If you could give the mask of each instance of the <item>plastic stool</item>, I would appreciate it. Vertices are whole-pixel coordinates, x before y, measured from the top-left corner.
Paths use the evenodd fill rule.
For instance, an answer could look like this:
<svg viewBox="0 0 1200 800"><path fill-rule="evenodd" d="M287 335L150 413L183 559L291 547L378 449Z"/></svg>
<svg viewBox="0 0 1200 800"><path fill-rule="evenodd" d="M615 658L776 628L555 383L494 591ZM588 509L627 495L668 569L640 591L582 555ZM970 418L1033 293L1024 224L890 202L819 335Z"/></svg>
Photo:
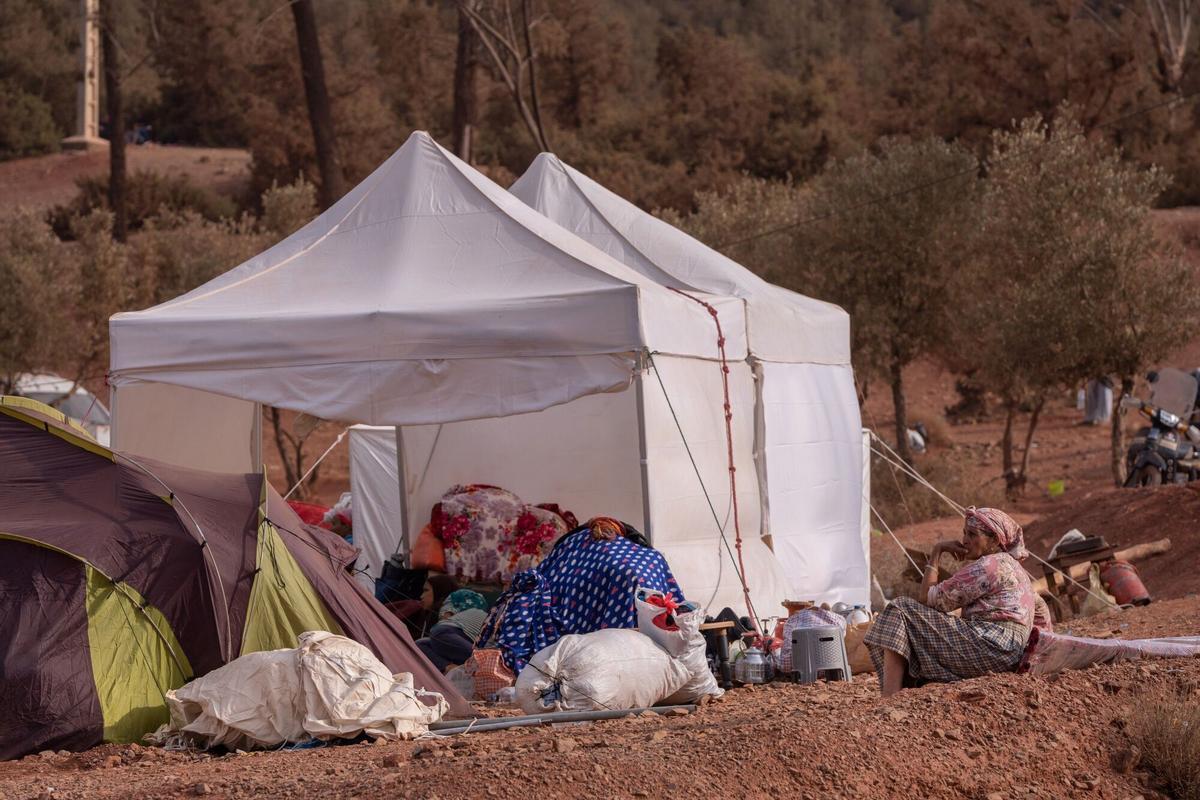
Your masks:
<svg viewBox="0 0 1200 800"><path fill-rule="evenodd" d="M839 626L802 627L791 631L792 661L792 679L800 683L813 683L823 675L828 680L849 681L852 675L845 647L843 630Z"/></svg>

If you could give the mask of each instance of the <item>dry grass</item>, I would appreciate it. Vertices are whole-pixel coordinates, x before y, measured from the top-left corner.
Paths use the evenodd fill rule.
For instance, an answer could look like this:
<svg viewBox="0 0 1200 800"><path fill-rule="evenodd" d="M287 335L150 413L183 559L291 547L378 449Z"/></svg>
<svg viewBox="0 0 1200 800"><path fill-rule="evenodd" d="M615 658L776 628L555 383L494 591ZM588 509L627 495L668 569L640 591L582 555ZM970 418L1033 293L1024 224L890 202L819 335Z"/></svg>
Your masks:
<svg viewBox="0 0 1200 800"><path fill-rule="evenodd" d="M941 498L881 459L873 457L871 475L871 502L880 515L893 527L951 515L955 513ZM971 469L969 453L937 449L916 457L914 466L930 483L952 499L965 505L989 506L1002 504L1003 499L1003 487L1000 481L987 481L979 477L978 470Z"/></svg>
<svg viewBox="0 0 1200 800"><path fill-rule="evenodd" d="M1172 795L1180 800L1200 800L1200 705L1180 692L1180 696L1161 697L1139 705L1134 711L1128 728L1132 741L1140 750L1141 764L1167 785Z"/></svg>

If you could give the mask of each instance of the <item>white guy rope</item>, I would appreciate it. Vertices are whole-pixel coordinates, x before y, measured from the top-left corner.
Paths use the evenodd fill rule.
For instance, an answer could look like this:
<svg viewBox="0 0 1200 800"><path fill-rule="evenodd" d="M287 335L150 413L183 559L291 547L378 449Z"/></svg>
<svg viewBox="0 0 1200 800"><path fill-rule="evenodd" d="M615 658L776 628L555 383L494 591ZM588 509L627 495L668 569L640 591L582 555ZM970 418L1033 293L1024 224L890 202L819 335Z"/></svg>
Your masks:
<svg viewBox="0 0 1200 800"><path fill-rule="evenodd" d="M295 492L331 452L345 437L348 433L350 427L346 427L338 436L335 440L310 467L283 497L285 501Z"/></svg>

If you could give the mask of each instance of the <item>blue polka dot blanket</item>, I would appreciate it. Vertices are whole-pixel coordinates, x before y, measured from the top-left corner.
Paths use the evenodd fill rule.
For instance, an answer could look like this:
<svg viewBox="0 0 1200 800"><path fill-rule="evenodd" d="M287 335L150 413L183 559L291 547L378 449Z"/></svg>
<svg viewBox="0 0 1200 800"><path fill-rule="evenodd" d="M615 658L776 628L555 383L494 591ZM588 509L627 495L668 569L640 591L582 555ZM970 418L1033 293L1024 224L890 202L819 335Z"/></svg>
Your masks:
<svg viewBox="0 0 1200 800"><path fill-rule="evenodd" d="M478 641L501 649L505 663L518 674L532 655L566 635L587 633L608 628L638 628L635 592L639 586L667 593L678 602L684 602L684 597L665 559L658 551L621 537L605 541L593 538L589 529L582 528L564 537L538 567L516 574L507 592L499 600Z"/></svg>

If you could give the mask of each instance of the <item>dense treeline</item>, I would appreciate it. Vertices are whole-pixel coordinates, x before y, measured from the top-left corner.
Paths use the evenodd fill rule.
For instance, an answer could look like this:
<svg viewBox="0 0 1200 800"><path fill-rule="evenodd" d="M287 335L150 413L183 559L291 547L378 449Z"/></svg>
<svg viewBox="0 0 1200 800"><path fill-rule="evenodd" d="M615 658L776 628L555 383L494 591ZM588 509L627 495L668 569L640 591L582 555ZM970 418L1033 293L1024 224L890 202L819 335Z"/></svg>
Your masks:
<svg viewBox="0 0 1200 800"><path fill-rule="evenodd" d="M1004 486L1015 495L1027 485L1034 432L1048 397L1082 381L1107 375L1127 390L1139 372L1165 355L1200 316L1192 271L1152 224L1153 205L1200 202L1199 89L1191 31L1200 3L1153 0L279 0L101 0L111 80L125 120L163 142L244 147L252 154L252 181L241 208L181 182L113 169L119 181L84 181L78 200L43 217L23 216L0 224L0 357L0 384L48 364L80 376L106 361L105 318L113 311L162 301L203 282L294 229L384 160L414 128L424 129L506 185L544 148L783 286L838 303L851 314L854 364L862 392L879 380L892 391L898 449L907 457L905 367L932 356L992 397L1005 413ZM0 10L0 158L52 150L73 125L78 0L4 0ZM1121 418L1113 416L1113 473L1122 479ZM303 437L297 434L292 473L302 473Z"/></svg>
<svg viewBox="0 0 1200 800"><path fill-rule="evenodd" d="M560 155L645 206L690 209L696 190L722 188L741 172L767 179L803 179L887 136L938 136L982 153L992 130L1070 101L1086 131L1106 137L1137 163L1162 165L1176 177L1165 203L1200 201L1200 157L1195 106L1183 103L1125 119L1131 113L1200 90L1191 42L1178 46L1178 15L1160 18L1158 0L687 0L537 0L531 4L531 33L540 115L547 142ZM130 122L150 125L159 141L249 147L254 157L254 196L275 182L318 179L291 16L278 0L105 0L116 7ZM538 149L499 65L452 0L319 0L315 3L341 159L350 186L418 127L445 141L457 141L456 74L466 78L473 119L472 160L501 177L519 173ZM0 6L0 157L51 149L73 126L78 2L74 0L8 0ZM468 0L483 19L501 20L522 4L503 0Z"/></svg>

